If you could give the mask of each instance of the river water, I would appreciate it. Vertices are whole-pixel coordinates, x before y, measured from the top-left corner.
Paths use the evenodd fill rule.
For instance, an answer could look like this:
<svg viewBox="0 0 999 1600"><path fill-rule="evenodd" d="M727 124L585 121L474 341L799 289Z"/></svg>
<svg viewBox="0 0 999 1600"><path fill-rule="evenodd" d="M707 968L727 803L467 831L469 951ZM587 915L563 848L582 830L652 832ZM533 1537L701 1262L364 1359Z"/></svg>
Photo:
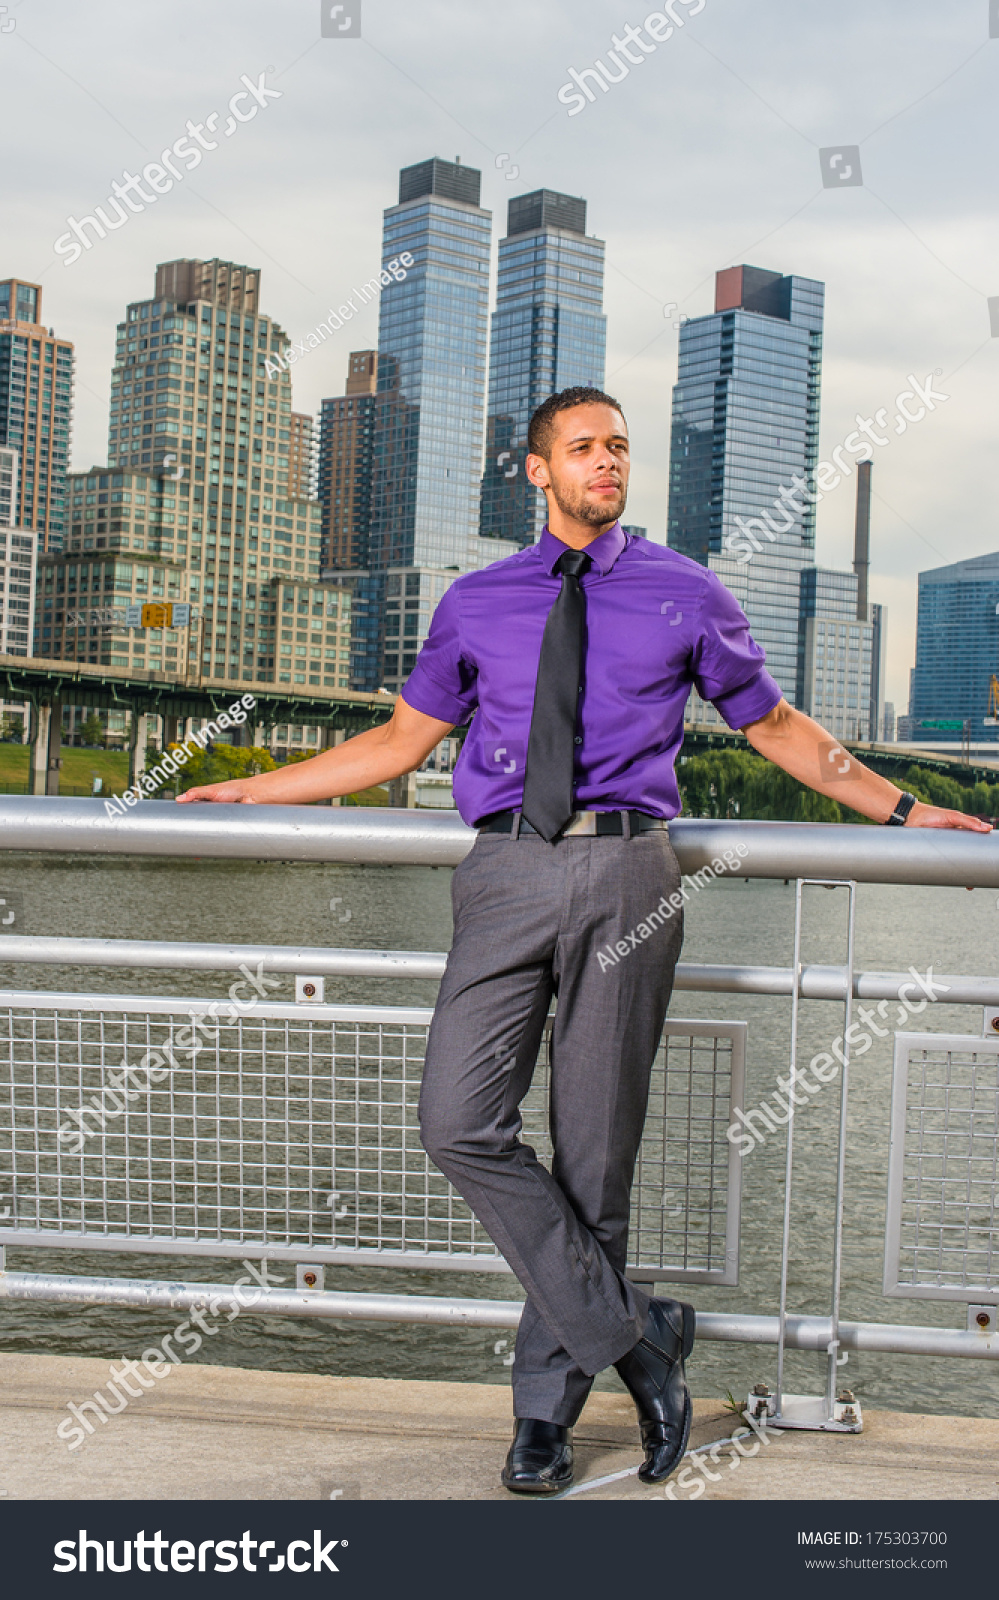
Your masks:
<svg viewBox="0 0 999 1600"><path fill-rule="evenodd" d="M449 868L8 856L0 867L0 896L18 896L18 931L46 935L446 950L450 936ZM353 1325L245 1315L205 1340L197 1361L280 1371L507 1383L511 1343L503 1330L434 1329L388 1324ZM964 1304L883 1298L881 1289L890 1107L891 1037L855 1060L851 1081L842 1313L845 1319L965 1326ZM856 962L859 969L995 974L999 908L994 891L860 885L857 901ZM793 1311L828 1314L839 1085L837 1080L798 1111L789 1306ZM794 885L722 879L695 895L686 916L685 960L791 964ZM899 1410L999 1416L999 1385L986 1362L851 1354L841 1376L865 1405ZM177 1326L177 1314L4 1303L0 1309L0 1349L103 1357L137 1356ZM741 1285L688 1291L699 1309L774 1313L778 1304L784 1165L782 1134L754 1150L744 1162ZM790 1002L774 998L677 994L670 1016L748 1021L747 1108L774 1093L776 1074L787 1071ZM223 996L233 975L30 967L0 964L4 988L168 995ZM514 1298L519 1286L506 1275L327 1267L326 1288ZM776 1370L773 1348L700 1343L688 1370L695 1395L739 1394ZM167 1275L165 1257L8 1249L10 1268L152 1278ZM808 891L804 959L843 962L846 892ZM326 980L327 1001L433 1005L435 984L398 979ZM802 1061L842 1032L842 1006L808 1001L802 1008ZM981 1031L981 1009L937 1004L913 1021L912 1028L975 1034ZM244 1271L235 1261L170 1257L170 1278L230 1283ZM790 1351L785 1384L790 1392L819 1393L825 1388L825 1358ZM294 999L290 975L273 997ZM614 1373L600 1376L597 1387L618 1388Z"/></svg>

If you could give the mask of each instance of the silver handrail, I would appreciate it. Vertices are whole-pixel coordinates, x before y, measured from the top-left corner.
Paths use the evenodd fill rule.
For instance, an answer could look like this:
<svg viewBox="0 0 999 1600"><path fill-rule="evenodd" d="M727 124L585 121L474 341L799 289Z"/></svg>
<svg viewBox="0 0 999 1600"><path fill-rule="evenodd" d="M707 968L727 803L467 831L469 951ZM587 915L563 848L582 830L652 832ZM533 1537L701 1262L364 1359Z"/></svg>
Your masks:
<svg viewBox="0 0 999 1600"><path fill-rule="evenodd" d="M237 971L243 964L272 973L306 973L319 976L404 978L438 980L443 974L447 957L444 952L162 941L39 936L0 934L0 963L196 971ZM688 992L792 996L793 967L680 962L676 969L674 988ZM933 973L929 998L948 1004L999 1005L999 977ZM800 970L800 998L843 1001L846 996L846 968L811 963ZM860 1000L899 1000L902 986L913 993L913 972L870 971L854 973L853 998Z"/></svg>
<svg viewBox="0 0 999 1600"><path fill-rule="evenodd" d="M342 1291L251 1288L241 1303L230 1284L192 1283L169 1280L106 1278L6 1271L0 1266L0 1301L44 1301L67 1305L179 1311L235 1306L248 1315L286 1314L349 1321L401 1321L415 1324L516 1329L523 1309L523 1302L474 1298ZM970 1331L900 1324L842 1322L839 1326L840 1348L850 1351L999 1360L999 1340ZM776 1344L778 1336L777 1316L741 1313L698 1312L698 1336L701 1341ZM788 1315L785 1335L788 1348L824 1352L830 1340L830 1318L810 1315ZM262 1252L247 1250L247 1259Z"/></svg>
<svg viewBox="0 0 999 1600"><path fill-rule="evenodd" d="M0 796L0 849L11 851L80 852L114 855L403 864L456 865L470 849L476 835L456 813L367 807L180 805L172 802L144 801L123 815L108 814L101 799ZM683 873L696 873L741 845L746 849L738 875L751 878L825 877L867 882L999 888L999 837L950 830L890 829L859 825L681 819L670 823L670 836Z"/></svg>

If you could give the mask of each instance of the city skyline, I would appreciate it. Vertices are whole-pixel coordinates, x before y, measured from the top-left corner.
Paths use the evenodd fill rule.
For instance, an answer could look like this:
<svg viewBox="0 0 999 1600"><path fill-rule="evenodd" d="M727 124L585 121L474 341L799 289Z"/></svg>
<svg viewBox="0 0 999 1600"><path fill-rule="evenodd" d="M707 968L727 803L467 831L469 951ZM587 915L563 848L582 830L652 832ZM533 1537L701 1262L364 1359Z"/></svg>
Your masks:
<svg viewBox="0 0 999 1600"><path fill-rule="evenodd" d="M794 275L782 276L777 273L750 267L741 266L717 272L716 277L716 311L699 318L688 319L682 324L678 368L678 381L674 391L672 451L676 450L678 425L682 429L684 425L684 418L676 403L676 392L681 389L685 345L689 350L694 348L692 341L696 341L705 327L710 332L719 320L720 295L723 299L727 295L726 305L737 310L741 307L766 311L770 316L786 317L790 324L792 320L791 307L795 306L799 308L794 320L814 325L818 332L818 350L812 352L808 375L809 384L817 382L821 367L822 292L825 285L807 280L802 280ZM707 521L705 521L705 552L694 551L693 546L687 550L690 539L677 541L675 547L700 559L707 555L707 564L713 566L739 597L741 602L747 609L752 623L753 604L748 592L747 579L750 575L734 563L730 552L732 535L726 537L721 528L730 529L734 513L728 502L730 497L726 491L724 519L716 515L711 524L711 534L707 535ZM291 488L284 489L284 493L306 492L306 483L310 484L314 494L322 487L317 482L315 468L318 463L319 430L323 409L337 402L326 397L321 404L320 415L316 416L293 411L288 419L293 428L293 442L290 449L286 446L281 447L293 458L284 463L286 469L291 466L293 477L297 470L301 475L297 483ZM207 262L196 262L184 260L158 265L155 292L157 296L168 287L175 298L183 287L185 297L189 291L192 295L208 293L204 287L185 280L183 284L174 281L178 272L201 271L210 280L216 272L235 272L237 279L244 273L247 281L247 303L253 310L257 310L257 297L259 292L260 268L246 268L230 263L224 263L217 260ZM764 545L761 552L762 559L757 559L752 570L753 576L762 581L762 592L766 605L765 592L773 586L764 574L763 568L768 565L775 567L786 565L781 559L780 545L782 541L778 540L775 546ZM792 530L799 540L806 565L815 562L814 537L814 508L809 515L802 519L803 527ZM773 669L779 673L784 654L789 654L789 650L783 650L766 637L768 630L766 621L758 620L755 625L757 637L768 647L768 658ZM802 685L801 664L799 659L796 677L793 667L787 667L781 680L789 699L793 703L800 694ZM115 443L115 395L119 392L113 381L111 404L109 408L109 445L107 453L111 471L115 468L117 447ZM432 614L433 601L442 591L440 580L428 582L424 577L423 584L424 590L430 589L431 603L428 615L421 617L420 632L420 643L425 633L429 618ZM386 229L382 253L385 257L394 250L398 253L402 249L396 229L389 225ZM261 328L266 324L275 334L270 341L272 349L286 348L282 343L284 337L276 318L266 319L261 315ZM759 476L760 471L767 472L766 450L759 461L752 459L746 462L747 471L742 472L742 476L751 479ZM159 462L161 472L166 476L165 468L174 457L164 454L164 447L173 441L161 439L157 441L159 448L159 456L153 455L152 460ZM436 169L450 169L451 164L435 160L431 162L417 163L416 167L403 170L399 177L404 179L407 172L414 173L432 166ZM787 452L778 449L771 464L779 477L791 475L790 470L784 471L787 466L784 456ZM292 395L290 367L285 364L284 369L279 375L283 378L282 394L290 404ZM382 619L378 629L379 634L383 633L385 605L384 582L379 586L376 601L376 608ZM384 676L405 678L401 658L398 667L392 665L387 675L384 671L369 675L373 687L376 676L380 681ZM38 630L42 620L40 609L35 617L35 654L43 655L47 653L39 637ZM118 323L118 361L120 366L122 347L122 339L128 329L126 323ZM135 302L128 307L127 316L133 318L146 313L146 308ZM751 499L745 499L746 490L743 484L740 489L744 498L737 498L743 512L752 512ZM675 484L667 510L666 537L661 542L669 542L670 528L670 512L676 492ZM406 568L405 550L400 550L391 565L397 568ZM493 551L486 555L487 541L484 537L483 542L483 559L495 559L495 550L499 548L494 539L489 541L493 546ZM466 180L477 184L481 175L473 169L464 169ZM850 732L846 723L840 728L837 724L834 730L831 719L829 724L832 731L836 731L841 737L850 737ZM814 465L816 452L813 446L809 452L809 457L806 468L811 483L811 470ZM818 406L809 404L809 432L812 432ZM395 219L400 207L387 209L385 216L386 224L391 224ZM777 300L772 307L766 297L780 299L782 294L788 305L777 307ZM710 708L701 708L699 713L693 704L691 710L694 715L705 713L711 721ZM819 568L827 577L839 578L847 575ZM399 594L399 579L390 580L393 594ZM485 474L488 474L489 459L487 442L484 463ZM485 303L491 306L491 322L495 319L496 306L487 299ZM48 342L61 348L67 344L66 340L56 341L50 338ZM407 666L411 668L415 661L415 653L406 658ZM150 457L132 455L132 461L148 461ZM489 421L483 410L482 421L484 434ZM121 457L118 461L118 470L129 461L127 457ZM352 680L362 675L357 672L357 659L355 655L355 668L352 674ZM383 655L385 646L380 639L377 654ZM349 373L345 393L357 386L349 381ZM921 591L925 572L921 570L918 579ZM761 489L759 510L767 509L762 503L764 495ZM537 197L533 195L520 198L533 203ZM585 218L585 201L579 201L578 205L582 207L582 214ZM237 297L242 293L241 284L237 282L236 289ZM397 603L389 602L388 610L395 610ZM910 665L909 674L911 687L914 671ZM872 616L884 609L875 605ZM491 359L492 353L491 342L486 348ZM184 454L183 461L190 462L190 454ZM718 351L710 358L717 364ZM763 299L756 306L753 296L758 300L762 294ZM516 206L518 197L514 197L510 205ZM426 612L427 608L424 602L421 606L421 611ZM887 675L881 677L882 686L887 680ZM360 609L355 597L355 613ZM411 651L419 649L415 640ZM988 555L977 559L988 562ZM150 302L148 307L155 312L155 306ZM192 592L195 602L198 598L192 587ZM500 248L507 240L500 238ZM377 369L377 352L370 352L376 359ZM695 536L692 544L697 544L699 539ZM196 576L192 581L196 589L197 581ZM72 341L68 341L68 347L72 351ZM67 532L68 528L68 500L67 496ZM356 652L357 642L356 636L353 642ZM797 581L792 585L797 593ZM274 664L272 659L268 664L272 669ZM176 424L169 424L165 426L173 426L176 432ZM590 243L603 243L591 239ZM357 353L352 352L352 362ZM185 443L185 451L191 447ZM745 275L745 290L742 281ZM310 552L313 560L318 559ZM797 572L791 575L797 579ZM777 440L778 447L783 441ZM416 187L421 186L416 179ZM377 383L373 383L371 387L377 387ZM716 520L719 527L713 526ZM718 549L719 544L726 548ZM558 196L559 200L568 198ZM228 283L225 290L228 294ZM731 310L728 317L731 321ZM390 286L396 288L397 283ZM740 528L744 525L740 520ZM313 429L316 436L312 437ZM808 526L803 526L807 520ZM171 487L166 483L165 488Z"/></svg>
<svg viewBox="0 0 999 1600"><path fill-rule="evenodd" d="M525 544L535 541L545 523L545 498L526 481L525 469L528 424L533 411L551 393L575 386L605 387L606 318L603 313L604 242L586 234L587 200L543 189L509 200L506 235L499 240L497 283L491 322L489 392L479 532Z"/></svg>
<svg viewBox="0 0 999 1600"><path fill-rule="evenodd" d="M9 131L57 94L59 113L38 125L33 168L9 171L6 273L44 284L46 322L77 347L74 471L102 460L113 324L158 261L185 256L258 262L268 273L270 310L296 340L378 266L377 214L400 166L431 151L482 167L484 206L500 216L512 196L542 187L589 197L592 231L607 241L608 388L621 397L632 427L635 464L627 518L665 540L665 461L680 316L709 313L713 272L733 261L772 261L828 284L821 457L916 377L936 372L948 403L879 450L870 598L887 604L892 618L888 697L904 707L914 650L916 574L951 559L989 553L997 544L989 493L996 455L988 316L994 223L981 213L988 180L984 119L999 45L989 42L985 4L960 2L944 14L916 0L903 27L855 3L841 9L835 29L785 3L750 17L725 0L716 0L582 115L570 120L556 97L570 67L592 62L607 47L605 8L556 2L541 15L513 4L502 27L438 4L419 17L390 0L364 13L369 40L321 41L312 13L277 18L258 0L241 9L238 39L223 18L179 6L177 38L164 36L143 13L118 28L115 11L100 0L84 19L59 4L43 18L17 7L17 27L0 44L19 53L1 112ZM108 175L151 161L191 118L197 123L270 62L280 96L163 198L66 268L51 252L69 217L89 212L108 194ZM314 352L294 373L294 410L317 414L321 398L340 392L347 348L376 347L376 310L369 305L329 348ZM819 508L816 557L824 567L847 568L852 550L853 493L843 485ZM833 193L823 186L818 151L840 139L861 143L864 183ZM200 30L196 62L180 41L187 16ZM137 77L128 64L140 59L157 67ZM532 50L518 44L529 21Z"/></svg>
<svg viewBox="0 0 999 1600"><path fill-rule="evenodd" d="M742 603L755 638L766 650L768 667L792 705L797 703L801 571L815 564L815 509L807 500L786 504L792 484L811 489L817 458L825 284L815 280L742 264L716 274L714 312L686 322L681 330L677 382L673 391L668 538L671 547L715 570ZM755 527L761 533L751 559L740 565L731 552L741 530ZM762 521L760 511L781 504L780 520Z"/></svg>

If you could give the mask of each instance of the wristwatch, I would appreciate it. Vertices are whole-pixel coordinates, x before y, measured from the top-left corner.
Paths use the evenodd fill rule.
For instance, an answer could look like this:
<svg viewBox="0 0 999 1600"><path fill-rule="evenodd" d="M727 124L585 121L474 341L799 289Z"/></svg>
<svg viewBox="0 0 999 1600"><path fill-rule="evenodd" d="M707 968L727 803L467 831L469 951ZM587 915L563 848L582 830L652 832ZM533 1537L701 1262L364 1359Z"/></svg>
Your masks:
<svg viewBox="0 0 999 1600"><path fill-rule="evenodd" d="M900 797L893 812L883 825L888 826L904 826L911 810L917 802L916 798L911 792L903 792Z"/></svg>

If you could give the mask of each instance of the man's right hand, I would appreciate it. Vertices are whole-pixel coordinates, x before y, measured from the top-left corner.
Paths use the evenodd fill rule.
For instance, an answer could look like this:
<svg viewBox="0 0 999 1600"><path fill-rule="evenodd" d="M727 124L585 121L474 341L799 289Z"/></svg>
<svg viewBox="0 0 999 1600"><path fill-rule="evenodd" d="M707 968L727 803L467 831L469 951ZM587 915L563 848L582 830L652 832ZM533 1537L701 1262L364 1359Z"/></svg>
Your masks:
<svg viewBox="0 0 999 1600"><path fill-rule="evenodd" d="M454 724L432 718L410 707L400 696L387 723L368 729L337 746L303 760L248 778L192 788L177 796L178 803L205 802L274 804L308 804L377 786L418 768Z"/></svg>
<svg viewBox="0 0 999 1600"><path fill-rule="evenodd" d="M177 796L178 802L207 801L230 803L258 803L257 799L250 791L251 780L232 780L211 785L193 788Z"/></svg>

